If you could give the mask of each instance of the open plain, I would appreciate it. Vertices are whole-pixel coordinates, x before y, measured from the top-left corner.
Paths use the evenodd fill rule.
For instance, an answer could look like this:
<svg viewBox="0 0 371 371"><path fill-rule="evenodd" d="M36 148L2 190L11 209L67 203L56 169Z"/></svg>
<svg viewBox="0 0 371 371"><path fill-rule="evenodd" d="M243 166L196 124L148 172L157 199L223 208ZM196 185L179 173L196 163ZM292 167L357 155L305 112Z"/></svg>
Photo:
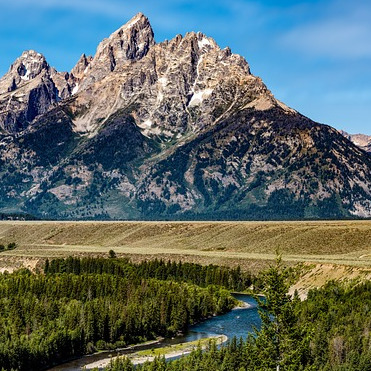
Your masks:
<svg viewBox="0 0 371 371"><path fill-rule="evenodd" d="M0 269L16 267L21 263L32 267L41 259L57 257L87 255L106 255L111 248L120 256L128 256L135 260L155 257L175 260L194 261L204 264L211 263L227 265L240 265L244 268L255 270L274 258L277 248L283 256L283 260L292 263L300 262L320 264L334 264L352 267L371 268L371 221L255 222L71 222L49 221L2 221L0 225L0 243L5 244L16 241L18 247L14 250L0 253Z"/></svg>

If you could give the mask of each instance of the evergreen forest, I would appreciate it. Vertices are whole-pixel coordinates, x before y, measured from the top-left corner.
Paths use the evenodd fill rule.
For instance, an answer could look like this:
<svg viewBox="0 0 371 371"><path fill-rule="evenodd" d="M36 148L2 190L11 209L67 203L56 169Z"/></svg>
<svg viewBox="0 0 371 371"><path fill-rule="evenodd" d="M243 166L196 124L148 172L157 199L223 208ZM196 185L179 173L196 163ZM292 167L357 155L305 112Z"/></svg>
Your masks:
<svg viewBox="0 0 371 371"><path fill-rule="evenodd" d="M231 339L226 346L219 347L211 340L206 350L202 350L200 346L189 355L167 363L164 357L158 357L154 361L134 366L128 358L118 356L105 371L178 371L202 371L206 370L225 371L318 371L371 371L371 282L357 283L343 283L331 281L322 288L311 290L306 300L300 301L297 296L291 297L288 294L290 270L282 268L280 261L276 266L263 273L262 280L264 286L265 300L260 300L260 314L262 321L262 329L254 334L249 335L245 342L241 339Z"/></svg>
<svg viewBox="0 0 371 371"><path fill-rule="evenodd" d="M270 370L307 371L321 370L326 371L371 371L371 282L328 282L323 288L310 290L306 299L302 301L296 296L287 295L294 271L283 266L281 260L256 277L237 268L220 267L215 265L203 266L197 264L156 260L134 263L127 259L119 259L111 252L109 258L72 258L47 260L42 272L33 273L25 269L0 275L0 370L43 370L67 360L100 350L113 349L162 337L172 337L185 331L188 326L216 314L222 314L232 309L237 303L230 291L242 291L253 285L265 296L259 302L262 328L244 339L229 339L228 343L220 348L211 340L205 350L198 346L190 355L168 362L162 356L140 365L133 365L130 359L117 356L105 371L199 371L203 370L230 371L266 371Z"/></svg>
<svg viewBox="0 0 371 371"><path fill-rule="evenodd" d="M244 285L250 283L250 276L242 274L239 268L231 269L214 266L203 267L196 264L174 263L157 260L135 264L126 259L69 258L46 261L44 272L34 274L25 269L12 273L0 274L0 369L9 370L42 370L66 360L102 349L112 349L162 337L174 336L187 329L189 325L213 315L223 313L233 308L237 304L227 288L240 288Z"/></svg>

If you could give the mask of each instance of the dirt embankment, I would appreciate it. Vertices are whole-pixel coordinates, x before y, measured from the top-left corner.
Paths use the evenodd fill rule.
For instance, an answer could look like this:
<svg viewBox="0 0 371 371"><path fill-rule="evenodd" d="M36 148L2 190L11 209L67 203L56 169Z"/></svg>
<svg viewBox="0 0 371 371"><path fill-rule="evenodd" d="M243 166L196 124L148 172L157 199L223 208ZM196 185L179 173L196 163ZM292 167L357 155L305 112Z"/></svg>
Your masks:
<svg viewBox="0 0 371 371"><path fill-rule="evenodd" d="M320 288L328 282L334 280L345 282L357 281L362 282L367 280L371 280L371 268L348 266L332 264L315 264L305 263L304 266L303 273L295 284L291 287L290 292L292 295L296 289L299 295L302 300L306 298L309 290L315 288Z"/></svg>

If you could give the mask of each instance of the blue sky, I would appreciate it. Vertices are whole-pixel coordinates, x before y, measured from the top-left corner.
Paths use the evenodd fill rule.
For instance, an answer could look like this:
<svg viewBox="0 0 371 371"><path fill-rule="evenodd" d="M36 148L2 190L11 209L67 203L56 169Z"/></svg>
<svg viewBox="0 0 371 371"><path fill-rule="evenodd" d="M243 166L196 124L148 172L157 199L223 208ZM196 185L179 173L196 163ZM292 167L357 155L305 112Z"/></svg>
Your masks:
<svg viewBox="0 0 371 371"><path fill-rule="evenodd" d="M277 1L269 0L155 0L140 0L133 2L117 0L0 0L0 76L6 72L13 61L26 49L33 49L44 54L50 64L61 71L69 71L82 53L94 54L98 43L140 11L149 16L157 42L172 38L179 33L183 34L189 31L201 31L215 39L221 47L230 46L233 52L243 55L247 59L254 74L260 76L277 98L316 121L355 133L360 132L371 135L371 4L368 0Z"/></svg>

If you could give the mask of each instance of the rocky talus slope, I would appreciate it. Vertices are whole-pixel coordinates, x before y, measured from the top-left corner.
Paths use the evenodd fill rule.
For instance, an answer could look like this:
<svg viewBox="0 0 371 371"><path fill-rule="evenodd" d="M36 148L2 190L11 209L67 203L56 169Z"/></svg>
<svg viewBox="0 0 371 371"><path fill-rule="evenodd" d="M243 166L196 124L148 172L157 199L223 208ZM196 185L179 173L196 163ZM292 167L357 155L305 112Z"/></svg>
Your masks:
<svg viewBox="0 0 371 371"><path fill-rule="evenodd" d="M191 32L157 44L149 21L143 14L139 14L100 43L94 56L83 55L70 73L59 73L47 63L42 55L32 51L24 52L0 81L0 212L26 212L40 217L76 219L84 218L177 219L281 219L371 217L371 157L332 127L316 123L278 101L260 79L252 74L244 58L218 46L214 40L201 33Z"/></svg>

